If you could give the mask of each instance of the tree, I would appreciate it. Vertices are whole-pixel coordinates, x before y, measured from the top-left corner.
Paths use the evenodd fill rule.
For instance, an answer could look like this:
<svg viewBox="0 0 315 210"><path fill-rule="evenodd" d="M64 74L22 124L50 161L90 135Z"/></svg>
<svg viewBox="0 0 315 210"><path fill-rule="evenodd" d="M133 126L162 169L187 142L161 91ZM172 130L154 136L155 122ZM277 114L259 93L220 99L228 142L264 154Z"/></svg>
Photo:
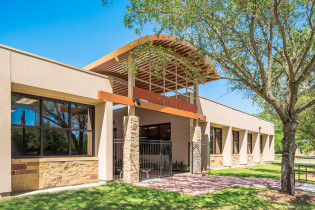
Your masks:
<svg viewBox="0 0 315 210"><path fill-rule="evenodd" d="M314 68L315 63L314 46L314 0L266 0L262 1L254 0L198 0L194 1L184 0L167 0L163 1L153 0L130 0L127 7L128 11L125 15L125 24L129 29L134 28L136 32L140 34L144 26L150 24L154 25L154 32L158 35L165 33L178 37L179 40L188 42L195 46L198 52L209 58L222 73L221 79L228 79L232 88L242 90L250 96L256 95L271 105L283 123L282 156L282 168L281 191L293 195L295 191L294 180L294 157L296 148L295 139L298 124L297 120L298 114L315 105L315 100L301 102L300 99L307 91L314 90ZM102 2L106 5L106 0Z"/></svg>

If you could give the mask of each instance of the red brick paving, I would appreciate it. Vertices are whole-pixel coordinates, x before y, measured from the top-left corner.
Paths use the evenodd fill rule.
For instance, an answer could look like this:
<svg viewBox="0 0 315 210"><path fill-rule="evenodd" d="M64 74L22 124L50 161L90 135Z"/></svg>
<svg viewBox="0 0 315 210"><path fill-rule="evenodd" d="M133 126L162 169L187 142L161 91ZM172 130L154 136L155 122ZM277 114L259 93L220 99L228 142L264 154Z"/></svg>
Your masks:
<svg viewBox="0 0 315 210"><path fill-rule="evenodd" d="M199 175L194 175L187 173L181 174L175 174L174 176L160 179L152 179L146 180L136 184L136 185L141 186L168 191L188 194L191 195L200 195L209 193L231 187L258 187L276 189L280 189L281 181L272 179L262 178L241 177L209 175L205 176ZM302 186L302 183L296 183L296 187Z"/></svg>

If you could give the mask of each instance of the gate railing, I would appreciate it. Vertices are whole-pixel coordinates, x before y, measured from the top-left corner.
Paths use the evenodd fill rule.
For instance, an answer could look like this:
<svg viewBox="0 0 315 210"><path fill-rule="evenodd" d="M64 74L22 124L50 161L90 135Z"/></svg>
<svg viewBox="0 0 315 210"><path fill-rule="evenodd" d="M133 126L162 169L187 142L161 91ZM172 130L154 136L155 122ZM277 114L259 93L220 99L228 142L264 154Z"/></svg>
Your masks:
<svg viewBox="0 0 315 210"><path fill-rule="evenodd" d="M140 140L140 181L146 179L159 177L172 176L172 141L158 140Z"/></svg>
<svg viewBox="0 0 315 210"><path fill-rule="evenodd" d="M172 175L172 141L158 140L140 140L139 145L139 158L140 166L139 177L140 181L150 178L163 177ZM113 180L123 180L123 157L124 139L113 139Z"/></svg>
<svg viewBox="0 0 315 210"><path fill-rule="evenodd" d="M295 168L295 178L300 182L304 182L313 183L314 185L315 181L315 166L305 165L299 165L298 165L296 170Z"/></svg>
<svg viewBox="0 0 315 210"><path fill-rule="evenodd" d="M113 139L113 180L122 180L123 178L123 152L124 140L122 139Z"/></svg>

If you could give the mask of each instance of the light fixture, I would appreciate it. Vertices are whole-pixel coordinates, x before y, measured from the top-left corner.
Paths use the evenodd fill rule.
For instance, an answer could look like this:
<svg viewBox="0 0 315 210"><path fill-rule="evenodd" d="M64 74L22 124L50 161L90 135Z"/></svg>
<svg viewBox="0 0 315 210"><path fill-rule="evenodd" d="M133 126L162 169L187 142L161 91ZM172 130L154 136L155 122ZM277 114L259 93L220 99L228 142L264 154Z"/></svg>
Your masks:
<svg viewBox="0 0 315 210"><path fill-rule="evenodd" d="M21 98L21 99L15 102L15 103L29 105L34 103L38 101L37 99L23 98Z"/></svg>

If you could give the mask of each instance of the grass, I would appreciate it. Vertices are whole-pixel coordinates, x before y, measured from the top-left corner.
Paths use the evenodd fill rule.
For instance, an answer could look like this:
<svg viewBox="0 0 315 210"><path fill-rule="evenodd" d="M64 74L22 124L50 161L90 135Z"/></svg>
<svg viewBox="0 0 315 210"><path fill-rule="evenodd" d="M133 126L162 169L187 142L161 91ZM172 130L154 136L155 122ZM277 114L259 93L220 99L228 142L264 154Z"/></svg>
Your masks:
<svg viewBox="0 0 315 210"><path fill-rule="evenodd" d="M310 161L315 161L315 158L307 158L309 159L305 158L301 158L295 157L295 160ZM277 157L277 158L274 159L276 160L282 160L282 158L281 157Z"/></svg>
<svg viewBox="0 0 315 210"><path fill-rule="evenodd" d="M235 188L230 188L214 193L201 196L191 196L183 194L152 189L114 182L110 184L104 185L89 189L73 190L56 193L48 193L21 197L11 198L0 201L0 209L210 209L251 209L255 208L260 209L286 209L293 208L308 209L315 208L314 204L303 204L295 205L295 204L271 202L258 197L256 194L267 189L252 188L239 187Z"/></svg>
<svg viewBox="0 0 315 210"><path fill-rule="evenodd" d="M265 178L276 179L280 180L281 178L281 163L270 163L266 164L260 164L252 166L225 169L217 170L213 170L207 173L214 175L229 176L248 177ZM301 173L300 177L301 179L305 179L305 173ZM315 181L315 177L308 177L309 180L311 180ZM312 164L302 164L304 165L315 166ZM298 174L296 174L296 181L298 181ZM299 164L296 164L295 166L296 170ZM301 170L305 170L304 167L301 167ZM311 170L314 171L314 169Z"/></svg>

